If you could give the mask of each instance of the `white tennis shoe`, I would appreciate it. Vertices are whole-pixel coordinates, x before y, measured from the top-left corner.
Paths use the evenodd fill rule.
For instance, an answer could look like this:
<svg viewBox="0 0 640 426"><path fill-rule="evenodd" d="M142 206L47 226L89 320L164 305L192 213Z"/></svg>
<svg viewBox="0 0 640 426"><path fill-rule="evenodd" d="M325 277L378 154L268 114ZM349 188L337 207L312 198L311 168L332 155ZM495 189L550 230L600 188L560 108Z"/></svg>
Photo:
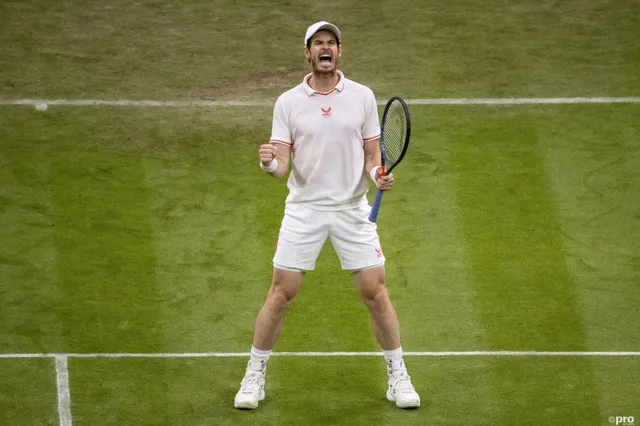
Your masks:
<svg viewBox="0 0 640 426"><path fill-rule="evenodd" d="M252 365L256 363L249 362L246 373L241 383L240 389L236 395L234 401L234 407L241 409L254 409L258 407L259 401L264 400L265 396L265 390L264 392L265 382L266 366Z"/></svg>
<svg viewBox="0 0 640 426"><path fill-rule="evenodd" d="M391 363L389 363L388 370L388 389L386 395L387 399L391 401L395 401L397 407L402 408L419 408L421 402L420 397L411 383L410 377L404 367L403 363L400 364L401 368L399 369L391 369Z"/></svg>

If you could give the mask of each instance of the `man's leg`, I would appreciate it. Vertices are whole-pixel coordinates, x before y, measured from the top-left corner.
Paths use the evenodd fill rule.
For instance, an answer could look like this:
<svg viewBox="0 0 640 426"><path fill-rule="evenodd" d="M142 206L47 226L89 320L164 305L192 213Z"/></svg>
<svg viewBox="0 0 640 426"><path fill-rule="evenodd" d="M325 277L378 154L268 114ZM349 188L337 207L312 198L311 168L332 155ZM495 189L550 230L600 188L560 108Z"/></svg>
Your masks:
<svg viewBox="0 0 640 426"><path fill-rule="evenodd" d="M250 360L240 390L236 396L234 404L237 408L256 408L260 400L264 399L264 381L267 361L282 329L284 316L294 297L302 284L303 271L313 271L319 253L328 235L327 212L314 210L297 204L287 204L280 230L275 254L273 260L274 268L272 282L265 302L256 319Z"/></svg>
<svg viewBox="0 0 640 426"><path fill-rule="evenodd" d="M387 393L387 399L394 401L399 408L416 408L420 406L420 398L412 385L402 358L402 350L400 340L400 331L397 316L389 297L385 282L385 272L383 265L355 272L353 276L361 298L369 309L371 316L373 331L384 353L387 365L389 387Z"/></svg>
<svg viewBox="0 0 640 426"><path fill-rule="evenodd" d="M355 272L353 276L361 298L370 311L373 330L376 338L384 351L397 349L400 345L400 331L397 316L389 297L385 283L385 273L384 266L373 267Z"/></svg>
<svg viewBox="0 0 640 426"><path fill-rule="evenodd" d="M283 324L285 314L291 303L301 286L303 278L303 272L274 268L273 273L272 283L265 302L257 317L254 331L253 346L258 349L263 350L271 350L274 346L280 334Z"/></svg>
<svg viewBox="0 0 640 426"><path fill-rule="evenodd" d="M285 314L302 283L303 275L301 271L284 270L274 267L272 282L265 302L257 317L254 332L253 344L251 350L251 357L246 370L245 376L242 381L240 390L236 395L234 402L236 408L256 409L259 401L264 399L264 388L266 368L266 363L282 329Z"/></svg>

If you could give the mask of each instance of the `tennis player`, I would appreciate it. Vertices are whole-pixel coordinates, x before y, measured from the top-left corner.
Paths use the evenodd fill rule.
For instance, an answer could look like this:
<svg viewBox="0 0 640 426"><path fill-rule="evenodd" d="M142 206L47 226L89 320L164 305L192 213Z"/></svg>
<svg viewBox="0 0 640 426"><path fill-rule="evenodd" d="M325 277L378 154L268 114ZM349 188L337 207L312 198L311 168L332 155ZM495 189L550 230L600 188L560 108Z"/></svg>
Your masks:
<svg viewBox="0 0 640 426"><path fill-rule="evenodd" d="M401 408L415 408L420 406L420 398L412 385L403 360L398 319L389 297L385 283L385 262L375 224L367 220L371 209L366 198L370 177L381 190L390 190L395 179L392 174L380 176L381 157L379 143L380 129L376 102L373 92L367 87L346 78L337 68L342 52L342 34L335 25L323 21L310 25L305 35L304 54L313 69L299 85L281 95L275 104L270 142L259 147L260 169L276 178L284 176L292 167L288 180L289 190L273 263L272 282L265 302L257 317L249 363L234 402L235 408L254 409L265 396L264 386L267 361L280 334L285 313L301 286L305 271L313 270L321 248L328 237L338 255L343 269L350 272L361 297L370 311L374 334L382 349L387 366L388 380L387 398Z"/></svg>

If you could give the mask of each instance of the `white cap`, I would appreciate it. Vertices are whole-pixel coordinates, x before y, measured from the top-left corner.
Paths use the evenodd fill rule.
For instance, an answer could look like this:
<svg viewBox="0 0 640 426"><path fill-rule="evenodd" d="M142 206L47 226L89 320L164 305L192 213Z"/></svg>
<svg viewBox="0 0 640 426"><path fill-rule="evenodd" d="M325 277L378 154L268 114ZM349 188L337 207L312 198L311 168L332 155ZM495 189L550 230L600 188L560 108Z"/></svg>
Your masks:
<svg viewBox="0 0 640 426"><path fill-rule="evenodd" d="M328 22L324 21L320 21L312 25L307 29L304 42L305 46L306 46L309 40L316 33L321 30L327 30L333 32L337 39L338 43L342 42L341 41L341 34L339 29L334 25Z"/></svg>

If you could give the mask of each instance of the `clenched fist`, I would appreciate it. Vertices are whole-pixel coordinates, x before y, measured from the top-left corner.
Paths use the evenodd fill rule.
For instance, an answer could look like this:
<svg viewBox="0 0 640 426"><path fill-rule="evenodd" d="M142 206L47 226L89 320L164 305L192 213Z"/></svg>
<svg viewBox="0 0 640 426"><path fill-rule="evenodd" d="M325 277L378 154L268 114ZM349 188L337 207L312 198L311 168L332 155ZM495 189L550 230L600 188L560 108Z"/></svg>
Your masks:
<svg viewBox="0 0 640 426"><path fill-rule="evenodd" d="M268 143L270 144L264 144L260 146L259 153L261 163L266 167L268 167L274 159L276 155L277 151L277 145Z"/></svg>

